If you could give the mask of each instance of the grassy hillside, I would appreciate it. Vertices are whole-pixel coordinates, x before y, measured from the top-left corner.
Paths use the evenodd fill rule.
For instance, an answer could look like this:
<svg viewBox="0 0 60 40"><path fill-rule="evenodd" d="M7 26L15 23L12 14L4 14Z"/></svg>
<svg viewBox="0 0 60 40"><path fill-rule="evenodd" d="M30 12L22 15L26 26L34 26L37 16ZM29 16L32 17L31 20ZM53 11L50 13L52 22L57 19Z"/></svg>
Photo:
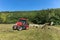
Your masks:
<svg viewBox="0 0 60 40"><path fill-rule="evenodd" d="M55 8L57 9L48 9L42 10L30 11L8 11L2 12L4 11L0 12L0 24L4 24L2 23L7 24L9 24L7 23L11 24L16 22L19 18L24 17L22 18L26 18L30 21L28 22L32 22L36 24L43 24L47 22L50 23L52 21L53 21L55 25L60 25L60 8Z"/></svg>
<svg viewBox="0 0 60 40"><path fill-rule="evenodd" d="M60 40L60 30L57 29L52 27L49 29L45 28L47 29L35 28L30 28L29 30L17 31L13 31L12 28L13 24L0 24L0 40Z"/></svg>

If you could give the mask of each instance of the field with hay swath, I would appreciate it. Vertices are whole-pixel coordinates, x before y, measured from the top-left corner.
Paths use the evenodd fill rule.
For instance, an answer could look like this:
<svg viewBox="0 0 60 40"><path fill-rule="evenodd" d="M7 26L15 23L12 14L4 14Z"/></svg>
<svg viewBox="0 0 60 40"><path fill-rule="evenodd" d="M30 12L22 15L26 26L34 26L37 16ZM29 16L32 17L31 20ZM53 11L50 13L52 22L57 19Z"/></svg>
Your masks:
<svg viewBox="0 0 60 40"><path fill-rule="evenodd" d="M0 40L60 40L60 30L56 29L58 28L50 27L50 29L46 28L44 29L38 28L34 28L32 27L28 30L17 31L16 29L16 31L12 30L12 28L13 24L0 24Z"/></svg>

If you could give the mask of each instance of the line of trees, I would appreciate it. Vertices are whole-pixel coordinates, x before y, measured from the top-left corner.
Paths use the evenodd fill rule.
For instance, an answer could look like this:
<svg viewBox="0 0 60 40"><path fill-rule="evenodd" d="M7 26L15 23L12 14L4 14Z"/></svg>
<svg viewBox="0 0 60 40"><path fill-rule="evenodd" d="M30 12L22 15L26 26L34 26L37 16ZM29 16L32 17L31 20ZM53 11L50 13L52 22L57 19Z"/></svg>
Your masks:
<svg viewBox="0 0 60 40"><path fill-rule="evenodd" d="M55 22L53 23L57 25L60 24L60 9L45 9L47 10L43 10L33 11L17 11L11 12L7 11L3 12L0 12L0 23L14 23L18 21L18 19L22 17L27 18L30 20L28 21L34 23L39 24L43 24L48 22L48 23L52 21Z"/></svg>

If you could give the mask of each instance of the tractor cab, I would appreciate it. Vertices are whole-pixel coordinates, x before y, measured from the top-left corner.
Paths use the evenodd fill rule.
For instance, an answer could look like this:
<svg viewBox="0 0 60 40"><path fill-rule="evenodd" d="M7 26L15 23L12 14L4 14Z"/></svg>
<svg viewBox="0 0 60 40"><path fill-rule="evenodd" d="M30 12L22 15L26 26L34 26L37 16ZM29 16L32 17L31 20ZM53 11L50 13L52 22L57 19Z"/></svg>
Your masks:
<svg viewBox="0 0 60 40"><path fill-rule="evenodd" d="M26 18L20 18L16 23L15 27L14 25L13 28L14 29L20 30L24 29L28 29L29 27L29 25Z"/></svg>
<svg viewBox="0 0 60 40"><path fill-rule="evenodd" d="M23 18L21 18L17 21L20 22L24 23L23 24L23 25L27 23L27 19Z"/></svg>

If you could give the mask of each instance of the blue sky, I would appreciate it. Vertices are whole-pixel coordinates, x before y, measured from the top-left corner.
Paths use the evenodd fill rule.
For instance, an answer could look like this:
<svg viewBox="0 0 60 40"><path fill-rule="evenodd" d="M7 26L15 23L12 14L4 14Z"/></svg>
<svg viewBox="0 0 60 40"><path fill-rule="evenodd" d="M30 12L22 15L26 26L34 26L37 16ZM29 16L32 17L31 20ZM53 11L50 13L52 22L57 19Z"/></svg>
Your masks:
<svg viewBox="0 0 60 40"><path fill-rule="evenodd" d="M0 11L25 11L38 10L51 8L60 8L60 0L0 0Z"/></svg>

